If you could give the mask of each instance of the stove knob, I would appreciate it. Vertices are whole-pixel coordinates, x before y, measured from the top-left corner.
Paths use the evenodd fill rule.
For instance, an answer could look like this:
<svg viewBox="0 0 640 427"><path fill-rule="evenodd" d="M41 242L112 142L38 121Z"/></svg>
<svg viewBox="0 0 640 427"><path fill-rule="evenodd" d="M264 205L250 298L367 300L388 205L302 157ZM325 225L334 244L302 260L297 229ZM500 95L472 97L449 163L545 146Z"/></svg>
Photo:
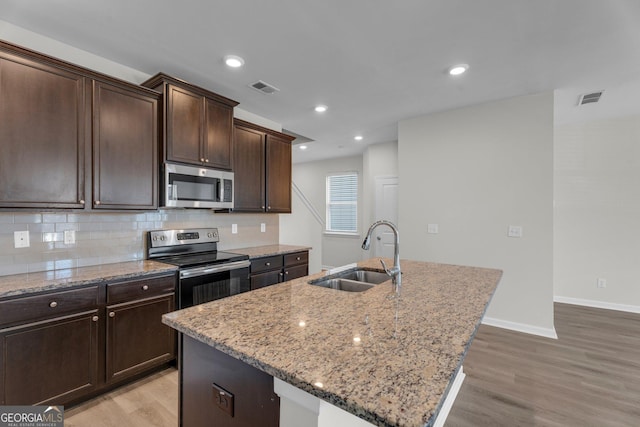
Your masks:
<svg viewBox="0 0 640 427"><path fill-rule="evenodd" d="M206 237L213 238L213 233L209 232L207 235L208 236Z"/></svg>
<svg viewBox="0 0 640 427"><path fill-rule="evenodd" d="M165 236L161 236L160 239L161 241L165 241L166 239L166 237Z"/></svg>

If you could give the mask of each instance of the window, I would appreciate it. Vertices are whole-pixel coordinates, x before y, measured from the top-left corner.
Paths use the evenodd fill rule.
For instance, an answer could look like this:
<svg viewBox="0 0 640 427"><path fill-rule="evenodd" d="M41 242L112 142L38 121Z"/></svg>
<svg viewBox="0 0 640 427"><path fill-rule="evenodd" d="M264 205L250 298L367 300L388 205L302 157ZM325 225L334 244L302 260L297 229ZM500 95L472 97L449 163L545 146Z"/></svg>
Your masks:
<svg viewBox="0 0 640 427"><path fill-rule="evenodd" d="M344 174L327 175L326 188L327 201L326 206L326 231L334 233L344 233L346 234L357 233L357 210L358 188L358 177L356 173L344 173Z"/></svg>

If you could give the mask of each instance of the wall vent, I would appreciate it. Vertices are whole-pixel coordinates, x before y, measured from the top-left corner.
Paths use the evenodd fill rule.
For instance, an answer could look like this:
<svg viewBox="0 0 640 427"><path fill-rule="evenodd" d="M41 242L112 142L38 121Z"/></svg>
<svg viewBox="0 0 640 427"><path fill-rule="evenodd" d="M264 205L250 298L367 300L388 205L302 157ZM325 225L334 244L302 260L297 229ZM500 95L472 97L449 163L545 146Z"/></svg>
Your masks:
<svg viewBox="0 0 640 427"><path fill-rule="evenodd" d="M601 90L601 91L594 92L580 95L578 102L578 106L584 105L592 103L595 103L599 101L604 91L605 90Z"/></svg>
<svg viewBox="0 0 640 427"><path fill-rule="evenodd" d="M267 83L263 81L260 80L250 85L250 87L262 93L267 94L272 94L280 90L274 86Z"/></svg>

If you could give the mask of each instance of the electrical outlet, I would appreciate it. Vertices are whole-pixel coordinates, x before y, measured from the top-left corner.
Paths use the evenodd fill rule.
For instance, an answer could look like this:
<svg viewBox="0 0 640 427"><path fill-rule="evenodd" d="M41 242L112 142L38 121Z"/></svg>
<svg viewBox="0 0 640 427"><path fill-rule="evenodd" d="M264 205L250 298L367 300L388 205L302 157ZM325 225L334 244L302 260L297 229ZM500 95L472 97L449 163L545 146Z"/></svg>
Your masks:
<svg viewBox="0 0 640 427"><path fill-rule="evenodd" d="M607 283L605 278L598 278L597 281L597 288L606 288Z"/></svg>
<svg viewBox="0 0 640 427"><path fill-rule="evenodd" d="M75 244L76 242L75 230L65 230L64 233L64 244Z"/></svg>
<svg viewBox="0 0 640 427"><path fill-rule="evenodd" d="M15 231L14 234L14 247L17 248L25 248L30 246L29 236L29 232L27 231Z"/></svg>
<svg viewBox="0 0 640 427"><path fill-rule="evenodd" d="M438 234L439 232L439 228L438 224L428 224L427 228L427 232L430 234Z"/></svg>
<svg viewBox="0 0 640 427"><path fill-rule="evenodd" d="M511 225L508 228L508 237L521 238L523 235L523 230L521 226L517 226Z"/></svg>
<svg viewBox="0 0 640 427"><path fill-rule="evenodd" d="M237 234L238 232L237 224L232 224L231 230L232 234Z"/></svg>
<svg viewBox="0 0 640 427"><path fill-rule="evenodd" d="M266 231L266 225L265 223L261 223L260 227L260 231L263 233L267 232Z"/></svg>

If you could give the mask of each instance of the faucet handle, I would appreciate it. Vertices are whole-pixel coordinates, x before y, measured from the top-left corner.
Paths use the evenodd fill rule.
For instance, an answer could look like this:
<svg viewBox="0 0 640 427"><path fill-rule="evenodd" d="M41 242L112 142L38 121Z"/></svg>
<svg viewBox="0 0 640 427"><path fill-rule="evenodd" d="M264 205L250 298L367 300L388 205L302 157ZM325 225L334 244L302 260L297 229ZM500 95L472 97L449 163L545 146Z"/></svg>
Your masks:
<svg viewBox="0 0 640 427"><path fill-rule="evenodd" d="M385 270L386 274L389 274L387 275L392 276L392 273L388 268L386 264L382 258L381 257L380 261L384 270Z"/></svg>

